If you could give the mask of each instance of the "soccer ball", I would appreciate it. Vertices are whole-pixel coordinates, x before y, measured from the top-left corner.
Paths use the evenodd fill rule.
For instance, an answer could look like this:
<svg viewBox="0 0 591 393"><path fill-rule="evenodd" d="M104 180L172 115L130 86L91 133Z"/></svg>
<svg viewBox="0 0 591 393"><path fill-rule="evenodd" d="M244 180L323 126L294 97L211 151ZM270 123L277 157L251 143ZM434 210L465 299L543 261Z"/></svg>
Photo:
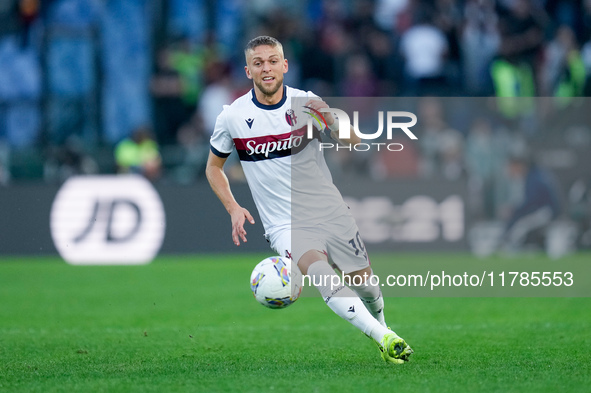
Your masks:
<svg viewBox="0 0 591 393"><path fill-rule="evenodd" d="M284 308L295 302L298 298L301 292L301 274L296 265L292 270L292 263L290 259L277 256L273 256L265 259L256 265L250 277L250 284L252 292L256 300L261 304L267 307L275 309Z"/></svg>

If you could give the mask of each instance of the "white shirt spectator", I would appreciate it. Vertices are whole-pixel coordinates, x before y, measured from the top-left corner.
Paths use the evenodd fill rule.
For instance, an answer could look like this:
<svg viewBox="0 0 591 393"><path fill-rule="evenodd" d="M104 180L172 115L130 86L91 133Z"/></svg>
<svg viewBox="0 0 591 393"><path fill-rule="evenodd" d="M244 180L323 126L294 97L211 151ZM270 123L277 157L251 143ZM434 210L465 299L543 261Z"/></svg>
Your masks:
<svg viewBox="0 0 591 393"><path fill-rule="evenodd" d="M233 101L233 93L230 87L225 83L213 83L206 87L201 96L199 103L199 112L201 113L206 131L211 135L214 131L217 118L224 105L230 105Z"/></svg>
<svg viewBox="0 0 591 393"><path fill-rule="evenodd" d="M402 36L400 46L402 54L406 62L406 73L411 77L416 79L443 76L444 57L448 49L448 45L444 34L435 26L423 24L414 26L407 30Z"/></svg>
<svg viewBox="0 0 591 393"><path fill-rule="evenodd" d="M375 5L374 18L375 22L384 30L392 31L396 26L397 18L399 13L405 10L408 5L409 0L378 0Z"/></svg>

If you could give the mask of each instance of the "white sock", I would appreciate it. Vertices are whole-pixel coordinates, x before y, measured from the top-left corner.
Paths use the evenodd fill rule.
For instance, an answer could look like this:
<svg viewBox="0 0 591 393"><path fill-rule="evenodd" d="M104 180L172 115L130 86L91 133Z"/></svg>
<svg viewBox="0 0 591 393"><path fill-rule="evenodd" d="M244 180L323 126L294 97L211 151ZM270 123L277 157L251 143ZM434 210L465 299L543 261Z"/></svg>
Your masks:
<svg viewBox="0 0 591 393"><path fill-rule="evenodd" d="M370 277L364 284L356 286L351 284L350 288L358 295L374 318L380 322L382 326L387 327L384 314L384 302L381 290L379 286L369 284L373 282Z"/></svg>
<svg viewBox="0 0 591 393"><path fill-rule="evenodd" d="M352 324L367 335L380 342L385 334L392 333L376 319L371 314L366 308L361 300L351 289L340 282L340 278L330 266L327 262L321 260L311 264L307 273L310 278L313 285L318 289L326 304L338 315Z"/></svg>

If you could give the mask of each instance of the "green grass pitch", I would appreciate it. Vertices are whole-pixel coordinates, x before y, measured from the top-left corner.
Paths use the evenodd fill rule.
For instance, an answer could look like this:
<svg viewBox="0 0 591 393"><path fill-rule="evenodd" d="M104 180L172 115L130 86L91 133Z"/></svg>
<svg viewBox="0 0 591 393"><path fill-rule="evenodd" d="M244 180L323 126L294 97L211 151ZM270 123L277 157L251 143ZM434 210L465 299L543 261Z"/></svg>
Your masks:
<svg viewBox="0 0 591 393"><path fill-rule="evenodd" d="M591 298L386 298L386 316L393 329L406 339L416 351L409 363L398 366L383 363L374 344L350 325L332 313L318 297L303 297L286 310L269 310L256 303L249 290L249 275L255 264L266 255L162 257L149 265L134 267L97 266L85 267L70 266L56 258L2 259L0 265L0 392L185 392L265 392L272 391L295 392L476 392L570 392L591 390ZM430 258L429 254L406 254L397 258Z"/></svg>

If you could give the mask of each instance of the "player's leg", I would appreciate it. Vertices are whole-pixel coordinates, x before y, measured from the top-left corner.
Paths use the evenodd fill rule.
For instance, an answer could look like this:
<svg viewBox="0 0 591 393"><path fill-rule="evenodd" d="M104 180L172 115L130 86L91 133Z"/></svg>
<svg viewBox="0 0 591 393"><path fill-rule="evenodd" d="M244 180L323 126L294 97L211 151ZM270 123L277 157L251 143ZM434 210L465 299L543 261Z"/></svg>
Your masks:
<svg viewBox="0 0 591 393"><path fill-rule="evenodd" d="M361 299L370 313L385 327L387 326L384 314L384 300L382 294L378 277L373 275L366 249L363 241L360 236L358 228L352 216L345 215L330 223L327 232L332 234L327 241L330 255L332 260L340 271L345 272L346 279L346 283Z"/></svg>
<svg viewBox="0 0 591 393"><path fill-rule="evenodd" d="M379 341L390 331L371 315L359 297L348 287L342 283L341 277L335 273L334 269L329 265L327 257L324 253L316 250L309 250L298 260L298 266L301 272L309 277L312 284L317 288L327 305L338 315L351 323L362 331L367 335Z"/></svg>
<svg viewBox="0 0 591 393"><path fill-rule="evenodd" d="M345 275L350 283L350 287L354 290L363 301L369 312L384 326L386 326L383 313L384 303L382 295L377 277L372 277L373 273L370 267L365 268ZM383 359L388 362L401 363L408 360L413 351L407 343L393 331L387 334L379 341L375 340L381 352Z"/></svg>
<svg viewBox="0 0 591 393"><path fill-rule="evenodd" d="M332 234L327 241L328 252L332 261L336 264L337 268L346 274L346 281L363 301L368 310L382 325L386 326L383 314L384 302L381 292L378 276L374 278L365 246L361 238L356 224L351 216L344 216L329 224L328 232ZM384 360L396 363L407 360L413 352L409 345L393 331L389 331L381 340L376 340L381 351Z"/></svg>
<svg viewBox="0 0 591 393"><path fill-rule="evenodd" d="M369 266L360 270L354 271L345 275L348 279L349 287L357 294L373 317L375 318L385 327L387 326L384 313L384 301L379 284L379 280L376 279L370 266Z"/></svg>
<svg viewBox="0 0 591 393"><path fill-rule="evenodd" d="M412 351L405 341L374 318L357 295L348 287L342 283L340 278L329 264L326 254L316 250L309 250L298 260L298 266L301 272L309 277L313 285L318 289L326 304L338 315L355 326L365 334L376 341L385 361L398 364L407 361Z"/></svg>

